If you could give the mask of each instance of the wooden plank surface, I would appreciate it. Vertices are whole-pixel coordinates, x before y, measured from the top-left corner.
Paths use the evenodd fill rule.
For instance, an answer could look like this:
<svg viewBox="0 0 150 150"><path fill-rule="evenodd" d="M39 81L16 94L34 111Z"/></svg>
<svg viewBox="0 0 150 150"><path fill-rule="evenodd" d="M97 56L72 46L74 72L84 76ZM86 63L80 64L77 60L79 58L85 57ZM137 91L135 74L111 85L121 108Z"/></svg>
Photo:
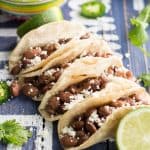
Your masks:
<svg viewBox="0 0 150 150"><path fill-rule="evenodd" d="M71 0L65 3L62 7L63 12L66 20L75 20L79 21L88 26L91 31L98 33L110 43L112 48L121 53L123 57L123 62L126 67L131 69L136 76L138 76L142 73L149 72L150 67L150 60L146 57L136 48L130 44L127 38L128 33L130 26L129 20L132 16L136 16L139 10L144 6L150 1L146 0L102 0L106 3L108 11L104 19L103 20L100 18L96 20L87 20L83 18L78 15L78 7L81 1ZM8 79L12 77L8 75L5 69L5 65L7 62L7 58L6 54L14 48L17 42L17 38L15 32L16 28L21 22L16 19L12 19L8 14L0 12L0 79ZM23 116L27 117L31 115L38 115L37 106L38 108L39 103L35 102L28 98L22 95L19 96L4 104L0 106L0 115L6 115L4 116L11 115L13 119L17 116ZM43 150L57 150L61 149L58 139L57 134L57 123L53 123L53 129L51 124L47 124L45 128L45 123L41 118L41 122L39 122L43 127L41 130L45 131L48 130L48 126L51 126L50 130L54 132L49 135L44 136L40 134L41 138L45 138L44 140L48 139L50 141L46 144L42 144L37 146L36 140L39 127L37 124L32 126L33 125L25 125L29 127L33 126L33 136L30 140L22 149L25 150L43 149ZM114 142L107 141L96 145L90 148L92 150L115 150L116 146ZM0 145L0 150L4 150L9 149L6 145ZM145 46L150 52L150 41ZM126 53L130 53L130 57L126 57ZM36 117L33 117L33 119L36 123ZM0 122L2 121L0 116ZM52 137L52 143L50 140ZM44 148L40 145L44 145ZM150 33L150 29L148 32Z"/></svg>

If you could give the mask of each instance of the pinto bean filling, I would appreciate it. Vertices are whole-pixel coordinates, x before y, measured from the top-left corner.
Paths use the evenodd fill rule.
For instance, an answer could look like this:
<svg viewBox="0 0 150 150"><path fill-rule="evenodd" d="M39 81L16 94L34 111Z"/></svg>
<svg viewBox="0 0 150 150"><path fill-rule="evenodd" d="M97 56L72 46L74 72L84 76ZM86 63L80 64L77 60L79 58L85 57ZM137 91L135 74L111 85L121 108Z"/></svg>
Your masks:
<svg viewBox="0 0 150 150"><path fill-rule="evenodd" d="M45 59L49 56L55 51L58 49L59 45L58 43L50 43L52 44L48 44L44 46L34 47L32 49L32 47L26 50L23 54L21 59L14 67L11 72L11 74L16 75L23 69L25 69L32 66L39 64L41 61Z"/></svg>
<svg viewBox="0 0 150 150"><path fill-rule="evenodd" d="M104 88L106 83L107 83L107 78L102 75L103 76L93 78L89 78L77 84L72 85L65 90L66 91L61 91L56 95L49 99L49 100L45 108L46 112L51 116L55 115L62 114L73 107L74 107L74 105L80 102L86 98L93 95L96 91L99 91ZM115 66L110 66L107 71L106 74L111 75L109 74L126 78L131 78L132 76L132 74L127 70L122 70ZM53 106L53 105L57 105L55 104L59 105L54 109Z"/></svg>
<svg viewBox="0 0 150 150"><path fill-rule="evenodd" d="M68 127L65 127L62 131L62 135L61 142L64 147L67 147L78 146L84 142L85 141L99 129L103 124L108 116L115 110L121 107L134 106L145 104L145 102L138 98L136 94L134 94L127 97L123 97L116 100L112 102L102 106L93 108L89 108L83 113L78 116L74 117Z"/></svg>
<svg viewBox="0 0 150 150"><path fill-rule="evenodd" d="M56 67L49 70L45 72L39 76L29 77L24 78L24 85L22 86L22 90L23 94L27 96L32 98L36 98L41 95L43 95L46 91L50 90L55 83L58 79L62 72L62 70L65 68L57 67L56 65ZM34 92L37 91L39 92ZM32 94L33 93L35 94Z"/></svg>
<svg viewBox="0 0 150 150"><path fill-rule="evenodd" d="M57 42L49 44L42 46L40 46L32 47L28 49L24 52L20 61L12 68L11 73L11 74L15 75L19 74L22 69L27 69L25 68L30 67L38 64L43 60L47 58L49 56L55 51L59 48L60 45L68 43L68 42L73 39L71 38L62 38L57 41ZM90 33L87 33L78 38L81 40L84 39L88 39L90 37Z"/></svg>
<svg viewBox="0 0 150 150"><path fill-rule="evenodd" d="M70 64L71 63L76 59L75 57L74 59L69 62L61 64L61 65L54 66L54 67L46 71L41 75L40 76L28 77L24 79L25 84L24 84L22 88L22 93L23 91L24 95L31 97L31 98L40 96L40 95L45 93L47 91L51 89L52 87L57 81L60 76L66 67L67 68ZM108 57L112 54L107 53L107 54L100 55L99 53L88 53L83 56L82 57L91 56L96 57ZM37 93L33 95L32 92ZM34 91L38 91L39 92L34 92ZM80 55L79 57L76 58L78 58L81 57Z"/></svg>
<svg viewBox="0 0 150 150"><path fill-rule="evenodd" d="M64 91L59 92L56 96L52 97L48 102L45 108L48 113L52 116L55 115L62 114L67 111L67 110L72 108L76 103L78 103L83 100L87 97L88 97L93 93L105 87L106 79L101 77L96 77L98 78L92 78L86 79L83 81L77 84L73 85L69 87ZM57 107L52 107L55 105L57 105Z"/></svg>
<svg viewBox="0 0 150 150"><path fill-rule="evenodd" d="M108 74L112 74L112 75L125 78L130 79L134 78L133 77L133 76L132 72L128 70L125 71L121 70L123 69L116 66L112 66L110 67L109 67L107 72Z"/></svg>

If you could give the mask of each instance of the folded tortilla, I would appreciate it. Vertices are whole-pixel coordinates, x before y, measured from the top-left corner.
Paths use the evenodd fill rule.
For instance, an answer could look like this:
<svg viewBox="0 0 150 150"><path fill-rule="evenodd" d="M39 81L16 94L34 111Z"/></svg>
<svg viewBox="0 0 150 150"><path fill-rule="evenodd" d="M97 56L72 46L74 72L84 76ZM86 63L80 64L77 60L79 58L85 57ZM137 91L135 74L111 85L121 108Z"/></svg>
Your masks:
<svg viewBox="0 0 150 150"><path fill-rule="evenodd" d="M89 57L90 59L94 58L100 59L94 54L98 54L100 58L101 57L109 57L106 55L113 55L113 53L110 49L108 45L105 41L98 38L91 37L91 38L83 40L72 40L66 47L71 50L68 50L70 51L64 53L56 58L55 58L48 63L46 64L48 65L43 66L43 68L29 73L20 75L19 78L20 84L23 86L25 83L25 79L33 77L36 82L39 82L39 76L42 75L47 74L47 72L51 72L59 66L60 66L61 73L60 76L62 79L61 75L64 76L63 74L64 70L71 67L72 68L71 66L75 66L75 70L79 66L78 61L75 60L78 59L82 61L82 58L86 57L86 61ZM43 96L43 95L40 94L40 96L32 98L34 100L42 101L41 100ZM69 64L69 66L65 68L62 68L61 65L63 64ZM53 82L52 80L51 82L55 83L51 86L54 86L57 82L58 81ZM49 77L50 79L52 75L49 75ZM40 91L42 87L40 85Z"/></svg>
<svg viewBox="0 0 150 150"><path fill-rule="evenodd" d="M112 54L113 56L113 53L109 46L107 42L97 37L90 37L89 39L81 40L77 40L75 39L69 42L67 46L61 49L65 52L63 53L57 57L54 58L42 67L41 69L33 71L29 73L25 74L21 74L20 77L30 77L42 74L45 71L49 69L54 66L60 65L64 63L67 63L77 58L78 57L83 58L81 57L86 57L83 55L86 55L90 53L92 55L93 53L93 55L97 53L102 57L108 54ZM65 51L66 48L69 51Z"/></svg>
<svg viewBox="0 0 150 150"><path fill-rule="evenodd" d="M94 77L105 76L105 73L111 65L116 66L122 68L126 70L123 66L121 59L115 56L111 56L108 58L100 58L86 57L75 61L70 67L65 70L57 82L50 91L47 92L42 100L42 101L39 107L39 110L41 114L46 120L51 121L59 120L62 115L53 115L51 117L45 109L47 104L50 99L50 102L52 98L58 94L59 94L60 91L65 91L68 87L72 85L77 84L86 79ZM111 86L111 82L114 82L114 79L109 80L109 78L112 76L107 75L108 81L106 86L104 89L107 87L109 89L114 88L112 87ZM125 84L125 86L129 87L133 85L130 84L130 81L126 80L127 83L129 83L129 85ZM119 80L120 82L117 84L122 84L121 81Z"/></svg>
<svg viewBox="0 0 150 150"><path fill-rule="evenodd" d="M9 58L9 67L10 73L13 68L20 60L22 58L22 54L27 50L32 47L36 47L41 46L48 44L50 44L54 42L57 43L59 39L67 39L71 38L72 39L76 39L80 40L80 37L84 35L89 32L84 26L76 22L64 21L58 21L60 22L55 22L46 24L38 28L31 31L24 36L20 41L16 47L11 54ZM25 73L30 72L37 69L41 68L42 66L48 62L53 58L55 58L63 53L69 49L61 48L68 44L63 44L61 45L60 45L56 51L55 51L49 56L45 59L44 59L39 63L35 65L28 67L20 71L22 72L19 73Z"/></svg>
<svg viewBox="0 0 150 150"><path fill-rule="evenodd" d="M109 105L112 101L117 100L122 97L125 97L134 94L138 94L138 96L146 103L141 105L133 106L126 106L120 107L112 111L112 113L106 117L105 121L101 124L100 128L97 129L95 133L94 133L86 140L80 145L73 147L64 147L64 149L68 149L77 150L84 149L109 138L113 138L115 136L116 130L120 120L124 116L129 112L137 108L138 107L149 106L150 108L150 97L148 93L146 93L145 89L139 86L135 83L131 81L126 81L126 79L117 79L116 82L112 83L108 87L97 94L97 98L89 98L88 100L81 102L83 103L77 104L74 108L70 110L62 116L59 122L58 127L58 133L60 140L63 136L63 129L67 127L67 128L70 127L70 124L73 119L74 118L84 113L90 109L91 108L98 108L102 106Z"/></svg>

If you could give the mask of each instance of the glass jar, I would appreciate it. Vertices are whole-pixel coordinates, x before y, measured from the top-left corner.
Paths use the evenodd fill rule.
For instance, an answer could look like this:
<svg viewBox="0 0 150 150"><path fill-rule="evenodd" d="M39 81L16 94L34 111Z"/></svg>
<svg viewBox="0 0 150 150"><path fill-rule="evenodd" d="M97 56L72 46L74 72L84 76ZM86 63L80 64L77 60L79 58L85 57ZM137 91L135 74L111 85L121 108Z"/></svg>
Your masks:
<svg viewBox="0 0 150 150"><path fill-rule="evenodd" d="M37 14L49 9L50 8L54 6L58 6L64 2L64 0L0 0L0 9L4 11L8 12L12 14L19 15L30 15Z"/></svg>

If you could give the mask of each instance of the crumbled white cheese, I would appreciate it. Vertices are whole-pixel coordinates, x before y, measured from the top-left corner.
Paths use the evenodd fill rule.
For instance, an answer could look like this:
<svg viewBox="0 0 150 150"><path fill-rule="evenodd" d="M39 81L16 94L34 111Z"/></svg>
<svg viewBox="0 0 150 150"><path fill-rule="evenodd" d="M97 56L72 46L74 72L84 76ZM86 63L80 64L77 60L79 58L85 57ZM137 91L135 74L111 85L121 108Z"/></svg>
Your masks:
<svg viewBox="0 0 150 150"><path fill-rule="evenodd" d="M97 113L97 110L93 111L94 112L90 115L89 120L89 121L94 122L97 120L99 120L99 117Z"/></svg>
<svg viewBox="0 0 150 150"><path fill-rule="evenodd" d="M47 55L47 51L41 51L41 54L46 55Z"/></svg>
<svg viewBox="0 0 150 150"><path fill-rule="evenodd" d="M67 134L73 137L75 137L76 134L75 130L71 127L64 127L62 130L62 134Z"/></svg>
<svg viewBox="0 0 150 150"><path fill-rule="evenodd" d="M135 102L136 98L134 95L132 98Z"/></svg>
<svg viewBox="0 0 150 150"><path fill-rule="evenodd" d="M31 87L30 92L33 92L33 89Z"/></svg>
<svg viewBox="0 0 150 150"><path fill-rule="evenodd" d="M41 61L41 57L37 56L34 57L34 58L30 60L31 64L28 64L28 67L39 64L42 60Z"/></svg>
<svg viewBox="0 0 150 150"><path fill-rule="evenodd" d="M90 121L94 123L95 121L97 123L99 127L103 124L104 120L104 118L101 119L98 114L97 111L96 109L95 112L94 110L88 119Z"/></svg>
<svg viewBox="0 0 150 150"><path fill-rule="evenodd" d="M90 96L92 96L93 92L91 89L90 91L85 89L80 92L85 95L83 96L86 98Z"/></svg>
<svg viewBox="0 0 150 150"><path fill-rule="evenodd" d="M56 97L57 100L60 100L60 97Z"/></svg>
<svg viewBox="0 0 150 150"><path fill-rule="evenodd" d="M23 57L23 60L27 60L27 58L25 57Z"/></svg>
<svg viewBox="0 0 150 150"><path fill-rule="evenodd" d="M73 63L67 63L68 67L69 66Z"/></svg>
<svg viewBox="0 0 150 150"><path fill-rule="evenodd" d="M90 90L91 89L91 85L90 87L89 85L87 90Z"/></svg>
<svg viewBox="0 0 150 150"><path fill-rule="evenodd" d="M60 69L61 68L56 68L56 71L59 71Z"/></svg>
<svg viewBox="0 0 150 150"><path fill-rule="evenodd" d="M72 95L68 98L70 98L70 102L68 103L64 103L64 110L70 110L72 108L78 103L93 95L95 92L94 93L92 92L94 91L85 89L81 91L81 93L74 95Z"/></svg>
<svg viewBox="0 0 150 150"><path fill-rule="evenodd" d="M100 90L100 85L97 85L96 88L98 90Z"/></svg>
<svg viewBox="0 0 150 150"><path fill-rule="evenodd" d="M101 121L105 122L103 121L107 120L103 117L101 117Z"/></svg>
<svg viewBox="0 0 150 150"><path fill-rule="evenodd" d="M34 49L36 49L36 50L41 50L41 47L38 46L36 47ZM33 49L33 48L32 48Z"/></svg>
<svg viewBox="0 0 150 150"><path fill-rule="evenodd" d="M94 84L95 82L94 78L93 80L92 78L90 81L91 84Z"/></svg>
<svg viewBox="0 0 150 150"><path fill-rule="evenodd" d="M75 106L77 104L85 99L83 94L75 94L77 95L70 96L70 101L71 99L70 103L64 103L64 110L69 110Z"/></svg>
<svg viewBox="0 0 150 150"><path fill-rule="evenodd" d="M51 85L54 85L55 83L56 82L51 82Z"/></svg>
<svg viewBox="0 0 150 150"><path fill-rule="evenodd" d="M46 71L45 71L44 75L50 76L54 74L53 73L57 72L55 71L57 70L53 68L51 69L50 69Z"/></svg>
<svg viewBox="0 0 150 150"><path fill-rule="evenodd" d="M95 97L99 97L99 91L92 93L92 96Z"/></svg>

